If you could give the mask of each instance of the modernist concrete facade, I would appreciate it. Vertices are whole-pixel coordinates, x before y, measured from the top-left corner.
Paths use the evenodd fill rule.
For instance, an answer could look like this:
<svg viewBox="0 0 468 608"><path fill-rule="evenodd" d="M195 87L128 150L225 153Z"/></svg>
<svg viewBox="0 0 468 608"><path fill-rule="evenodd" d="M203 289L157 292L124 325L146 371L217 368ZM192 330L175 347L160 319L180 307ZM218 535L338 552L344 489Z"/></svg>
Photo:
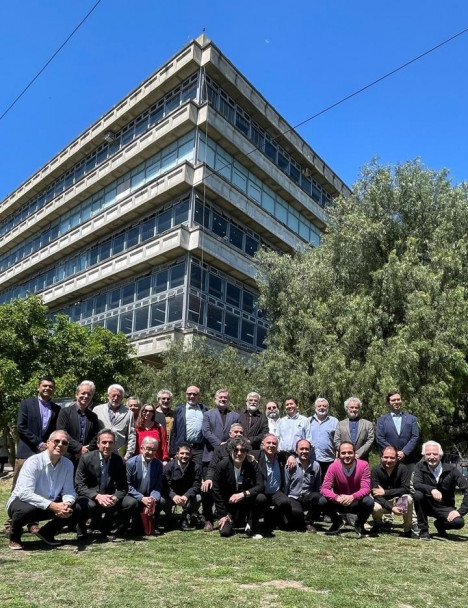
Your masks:
<svg viewBox="0 0 468 608"><path fill-rule="evenodd" d="M204 34L186 47L89 128L0 204L0 304L30 293L40 293L52 312L64 312L80 324L125 332L141 358L156 358L171 340L199 333L248 351L261 350L267 325L257 307L256 268L252 256L261 245L288 252L310 243L317 246L326 223L326 206L336 195L350 193L346 185L290 127Z"/></svg>

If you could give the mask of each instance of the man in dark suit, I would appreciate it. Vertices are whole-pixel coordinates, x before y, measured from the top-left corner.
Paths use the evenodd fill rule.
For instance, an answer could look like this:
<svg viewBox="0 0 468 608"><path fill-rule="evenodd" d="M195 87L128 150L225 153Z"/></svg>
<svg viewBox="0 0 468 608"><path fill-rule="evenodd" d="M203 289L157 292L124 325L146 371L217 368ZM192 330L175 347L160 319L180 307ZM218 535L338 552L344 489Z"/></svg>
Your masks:
<svg viewBox="0 0 468 608"><path fill-rule="evenodd" d="M347 415L346 419L339 421L335 429L334 439L336 451L343 441L353 442L356 452L356 457L368 461L370 452L374 444L374 428L371 422L360 417L362 406L361 400L356 397L351 397L344 402L344 408Z"/></svg>
<svg viewBox="0 0 468 608"><path fill-rule="evenodd" d="M419 440L419 431L417 419L412 415L402 411L402 401L401 394L397 391L391 391L386 398L390 412L378 418L376 425L376 439L381 455L384 448L388 446L396 446L398 461L404 463L412 474L414 470L415 464L419 459L416 448Z"/></svg>
<svg viewBox="0 0 468 608"><path fill-rule="evenodd" d="M202 431L203 415L209 408L199 403L200 389L195 386L189 386L186 390L186 403L178 405L175 409L174 414L174 419L170 442L170 455L173 457L176 453L179 446L182 442L189 442L192 446L192 457L196 463L202 466L203 458L204 441Z"/></svg>
<svg viewBox="0 0 468 608"><path fill-rule="evenodd" d="M19 409L17 423L17 427L19 438L17 450L13 480L13 489L22 466L25 460L32 455L45 451L47 448L47 441L52 432L56 430L56 426L58 415L60 411L60 406L52 401L52 399L55 389L55 383L51 376L44 376L39 379L37 390L39 397L26 399L21 402Z"/></svg>
<svg viewBox="0 0 468 608"><path fill-rule="evenodd" d="M156 457L158 446L158 440L152 437L144 437L140 447L140 454L129 459L126 463L126 470L129 496L135 498L138 502L140 517L134 517L132 529L140 535L143 531L148 535L155 533L160 508L163 474L163 465Z"/></svg>
<svg viewBox="0 0 468 608"><path fill-rule="evenodd" d="M244 435L250 442L252 446L252 449L259 449L264 436L269 432L269 426L267 417L259 411L260 394L251 391L246 398L246 410L240 414L240 422L244 429Z"/></svg>
<svg viewBox="0 0 468 608"><path fill-rule="evenodd" d="M75 478L76 491L79 497L76 509L85 512L80 521L86 521L91 515L96 521L96 515L99 520L99 526L102 536L111 542L115 537L112 530L116 519L120 525L120 529L125 530L133 514L137 512L138 506L136 499L128 495L128 488L125 465L122 457L113 452L115 444L115 435L110 429L103 429L98 433L97 444L98 450L89 452L80 458ZM86 536L86 528L80 523L77 527L78 538Z"/></svg>
<svg viewBox="0 0 468 608"><path fill-rule="evenodd" d="M243 437L238 437L229 441L228 445L229 457L220 461L216 467L213 480L213 493L219 525L220 535L225 538L232 535L235 527L245 527L245 533L253 538L263 538L260 534L256 533L259 512L255 502L256 498L263 489L263 479L256 462L247 460L247 453L250 448L250 443Z"/></svg>
<svg viewBox="0 0 468 608"><path fill-rule="evenodd" d="M83 381L77 388L75 396L76 400L71 406L61 409L57 421L57 428L64 430L68 433L69 438L68 455L73 462L75 469L81 456L97 448L96 440L99 429L99 423L97 415L89 408L93 398L95 390L95 386L93 382L89 381Z"/></svg>

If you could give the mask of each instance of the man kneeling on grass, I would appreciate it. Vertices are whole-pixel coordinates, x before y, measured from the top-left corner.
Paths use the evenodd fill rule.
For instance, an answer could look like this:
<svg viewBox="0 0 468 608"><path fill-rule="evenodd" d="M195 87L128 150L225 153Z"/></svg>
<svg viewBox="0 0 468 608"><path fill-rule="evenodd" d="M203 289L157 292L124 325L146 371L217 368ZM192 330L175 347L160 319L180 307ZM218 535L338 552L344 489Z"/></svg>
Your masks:
<svg viewBox="0 0 468 608"><path fill-rule="evenodd" d="M70 520L74 513L74 505L76 498L73 482L73 463L64 456L69 445L68 434L64 431L59 430L52 433L47 441L45 450L28 458L20 471L17 483L7 503L7 509L11 522L9 548L15 550L22 550L21 538L24 525L48 519L50 521L40 528L36 523L30 526L29 531L34 534L49 546L56 546L61 543L54 538Z"/></svg>

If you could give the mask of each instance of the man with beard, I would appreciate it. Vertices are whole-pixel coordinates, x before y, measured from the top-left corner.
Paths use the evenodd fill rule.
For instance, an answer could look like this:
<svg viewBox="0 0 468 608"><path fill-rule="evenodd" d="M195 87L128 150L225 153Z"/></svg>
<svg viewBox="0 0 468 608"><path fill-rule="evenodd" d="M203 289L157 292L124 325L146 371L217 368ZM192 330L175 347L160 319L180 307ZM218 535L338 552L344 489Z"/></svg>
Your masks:
<svg viewBox="0 0 468 608"><path fill-rule="evenodd" d="M168 452L169 450L172 430L174 418L174 413L170 406L172 401L173 396L172 392L166 389L163 389L158 392L157 397L157 402L156 413L163 416L165 420L166 436L167 445L166 446ZM156 418L158 421L160 420Z"/></svg>
<svg viewBox="0 0 468 608"><path fill-rule="evenodd" d="M315 451L315 457L321 468L322 478L324 478L328 468L335 459L335 451L336 453L334 438L335 431L338 421L335 417L329 415L329 404L327 400L323 398L318 398L315 402L315 413L311 418L309 432L307 437L313 446Z"/></svg>
<svg viewBox="0 0 468 608"><path fill-rule="evenodd" d="M268 424L268 433L278 436L278 432L277 430L279 419L279 409L277 403L272 401L266 403L265 410L265 414L267 418Z"/></svg>
<svg viewBox="0 0 468 608"><path fill-rule="evenodd" d="M100 429L106 429L111 430L115 437L113 449L121 455L126 461L134 455L136 446L136 437L133 413L125 407L122 403L125 391L121 385L114 384L108 387L108 403L96 406L93 410L99 420Z"/></svg>
<svg viewBox="0 0 468 608"><path fill-rule="evenodd" d="M350 441L355 446L356 452L356 457L368 461L370 452L374 443L374 428L371 422L360 417L362 406L362 402L356 397L351 397L344 402L344 408L347 415L347 418L339 422L335 428L334 439L336 450L343 441Z"/></svg>
<svg viewBox="0 0 468 608"><path fill-rule="evenodd" d="M252 449L259 449L262 439L268 432L268 421L265 415L258 410L260 399L260 395L255 392L250 392L246 398L246 410L240 414L239 420L244 430L244 435L250 442L252 446Z"/></svg>

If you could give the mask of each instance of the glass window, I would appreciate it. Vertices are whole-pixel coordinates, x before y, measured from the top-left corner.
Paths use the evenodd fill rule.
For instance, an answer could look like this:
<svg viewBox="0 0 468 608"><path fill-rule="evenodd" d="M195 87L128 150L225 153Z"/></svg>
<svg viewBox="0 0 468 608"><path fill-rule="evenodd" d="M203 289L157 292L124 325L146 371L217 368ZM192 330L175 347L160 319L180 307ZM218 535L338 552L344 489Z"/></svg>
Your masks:
<svg viewBox="0 0 468 608"><path fill-rule="evenodd" d="M223 291L223 280L219 277L210 273L209 274L209 288L208 290L209 294L222 300L224 295Z"/></svg>
<svg viewBox="0 0 468 608"><path fill-rule="evenodd" d="M93 312L93 310L94 298L91 298L87 300L82 304L83 310L83 314L84 318L92 316Z"/></svg>
<svg viewBox="0 0 468 608"><path fill-rule="evenodd" d="M107 318L105 321L105 328L114 333L117 333L118 329L118 316L113 316L115 317Z"/></svg>
<svg viewBox="0 0 468 608"><path fill-rule="evenodd" d="M164 324L165 322L166 301L155 303L151 306L151 327L156 327Z"/></svg>
<svg viewBox="0 0 468 608"><path fill-rule="evenodd" d="M243 230L231 224L230 227L229 242L236 247L242 250L243 248L243 240L244 234Z"/></svg>
<svg viewBox="0 0 468 608"><path fill-rule="evenodd" d="M232 162L231 158L226 155L218 149L216 156L215 163L215 169L219 175L221 175L230 181L231 175L231 168Z"/></svg>
<svg viewBox="0 0 468 608"><path fill-rule="evenodd" d="M185 270L185 264L180 264L175 266L170 269L170 288L175 288L180 286L184 284Z"/></svg>
<svg viewBox="0 0 468 608"><path fill-rule="evenodd" d="M260 187L256 184L249 180L248 185L248 196L250 197L257 202L261 204L262 198L262 191Z"/></svg>
<svg viewBox="0 0 468 608"><path fill-rule="evenodd" d="M241 340L250 344L254 344L254 324L242 318Z"/></svg>
<svg viewBox="0 0 468 608"><path fill-rule="evenodd" d="M275 215L278 220L283 222L285 225L287 222L287 208L278 202L276 202L275 211Z"/></svg>
<svg viewBox="0 0 468 608"><path fill-rule="evenodd" d="M112 242L113 241L109 240L100 245L100 261L102 261L109 258L111 254L111 246Z"/></svg>
<svg viewBox="0 0 468 608"><path fill-rule="evenodd" d="M278 164L281 169L286 172L289 172L289 161L284 154L282 154L279 150L278 153Z"/></svg>
<svg viewBox="0 0 468 608"><path fill-rule="evenodd" d="M150 125L154 125L162 119L164 115L164 105L162 104L161 106L153 110L150 115L149 120Z"/></svg>
<svg viewBox="0 0 468 608"><path fill-rule="evenodd" d="M123 288L122 301L122 305L126 305L132 303L134 300L135 289L135 285L136 284L133 283L126 285Z"/></svg>
<svg viewBox="0 0 468 608"><path fill-rule="evenodd" d="M255 310L255 300L254 295L249 292L244 290L243 295L243 307L242 307L244 311L250 314L254 314Z"/></svg>
<svg viewBox="0 0 468 608"><path fill-rule="evenodd" d="M289 172L290 177L294 181L299 184L300 182L300 170L292 163L290 163Z"/></svg>
<svg viewBox="0 0 468 608"><path fill-rule="evenodd" d="M140 300L149 297L150 293L151 283L151 278L150 276L142 278L138 281L137 282L137 300Z"/></svg>
<svg viewBox="0 0 468 608"><path fill-rule="evenodd" d="M106 306L107 294L103 293L105 294L101 294L96 297L95 308L95 314L99 314L104 312Z"/></svg>
<svg viewBox="0 0 468 608"><path fill-rule="evenodd" d="M168 273L167 269L163 271L159 272L153 276L153 293L158 293L163 292L167 290Z"/></svg>
<svg viewBox="0 0 468 608"><path fill-rule="evenodd" d="M108 294L109 302L108 309L112 309L116 308L120 306L120 295L121 291L120 288L119 288L112 291Z"/></svg>
<svg viewBox="0 0 468 608"><path fill-rule="evenodd" d="M208 304L207 323L207 327L217 332L222 333L222 326L223 310L211 304Z"/></svg>
<svg viewBox="0 0 468 608"><path fill-rule="evenodd" d="M127 249L128 249L138 244L139 240L139 226L129 229L127 233Z"/></svg>
<svg viewBox="0 0 468 608"><path fill-rule="evenodd" d="M236 124L237 128L247 136L249 136L250 125L249 121L245 119L245 117L241 115L239 111L237 111L236 114Z"/></svg>
<svg viewBox="0 0 468 608"><path fill-rule="evenodd" d="M189 302L188 321L193 322L199 324L203 324L204 313L205 303L197 297L191 294L189 297Z"/></svg>
<svg viewBox="0 0 468 608"><path fill-rule="evenodd" d="M260 326L257 326L257 338L256 342L258 347L262 348L266 348L265 340L267 331L266 329Z"/></svg>
<svg viewBox="0 0 468 608"><path fill-rule="evenodd" d="M121 331L126 334L132 333L133 319L133 311L128 311L130 312L122 313L120 316L120 331Z"/></svg>
<svg viewBox="0 0 468 608"><path fill-rule="evenodd" d="M197 201L195 207L195 212L194 221L199 224L209 229L210 219L210 209L201 203Z"/></svg>
<svg viewBox="0 0 468 608"><path fill-rule="evenodd" d="M191 264L190 281L190 285L197 289L204 289L204 274L201 267L193 263Z"/></svg>
<svg viewBox="0 0 468 608"><path fill-rule="evenodd" d="M270 160L272 160L276 165L277 152L276 148L272 143L267 140L265 140L265 153Z"/></svg>
<svg viewBox="0 0 468 608"><path fill-rule="evenodd" d="M123 251L124 250L125 240L125 234L121 234L116 236L115 236L113 240L113 255L115 255Z"/></svg>
<svg viewBox="0 0 468 608"><path fill-rule="evenodd" d="M239 321L240 321L239 317L227 311L225 313L225 334L231 337L235 338L239 338Z"/></svg>
<svg viewBox="0 0 468 608"><path fill-rule="evenodd" d="M154 237L155 229L156 218L152 217L151 217L142 224L142 232L141 241L144 242Z"/></svg>
<svg viewBox="0 0 468 608"><path fill-rule="evenodd" d="M172 211L173 210L169 209L168 210L162 213L158 216L158 234L160 234L165 231L171 228L172 215Z"/></svg>
<svg viewBox="0 0 468 608"><path fill-rule="evenodd" d="M178 225L184 222L188 222L189 202L190 201L186 200L181 202L174 206L173 211L174 209L174 225Z"/></svg>
<svg viewBox="0 0 468 608"><path fill-rule="evenodd" d="M245 251L248 255L252 256L255 254L259 247L259 243L257 240L250 236L246 234Z"/></svg>
<svg viewBox="0 0 468 608"><path fill-rule="evenodd" d="M182 294L168 300L168 323L174 322L182 319L183 303L183 294Z"/></svg>
<svg viewBox="0 0 468 608"><path fill-rule="evenodd" d="M240 308L241 294L241 289L235 285L229 282L226 282L226 303L236 307Z"/></svg>
<svg viewBox="0 0 468 608"><path fill-rule="evenodd" d="M139 187L144 184L145 180L145 170L146 169L142 168L136 174L131 177L131 190L133 191Z"/></svg>
<svg viewBox="0 0 468 608"><path fill-rule="evenodd" d="M96 246L90 250L89 255L89 265L92 266L96 264L97 264L98 260L99 252L99 248L100 247Z"/></svg>
<svg viewBox="0 0 468 608"><path fill-rule="evenodd" d="M219 236L223 238L227 235L227 228L228 224L226 220L216 212L213 212L212 227L213 232Z"/></svg>
<svg viewBox="0 0 468 608"><path fill-rule="evenodd" d="M148 324L149 306L144 306L146 307L139 308L135 310L135 319L134 330L135 332L140 331L146 330L148 328Z"/></svg>

